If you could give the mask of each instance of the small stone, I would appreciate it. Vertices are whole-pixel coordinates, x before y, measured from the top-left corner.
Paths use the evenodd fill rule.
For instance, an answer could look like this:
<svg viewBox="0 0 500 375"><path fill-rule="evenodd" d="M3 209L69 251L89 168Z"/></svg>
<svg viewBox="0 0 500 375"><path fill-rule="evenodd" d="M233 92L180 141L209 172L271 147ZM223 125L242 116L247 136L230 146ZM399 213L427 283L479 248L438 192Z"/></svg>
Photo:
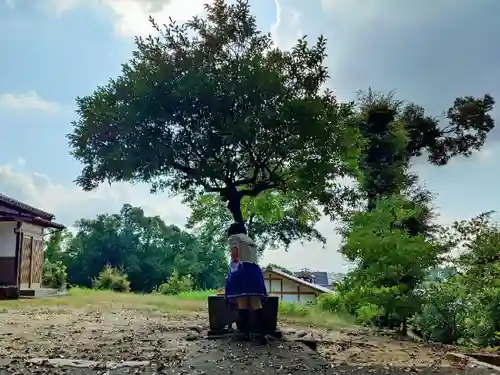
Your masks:
<svg viewBox="0 0 500 375"><path fill-rule="evenodd" d="M189 332L188 334L187 332L185 339L188 341L194 341L200 339L200 335L197 333L193 332Z"/></svg>
<svg viewBox="0 0 500 375"><path fill-rule="evenodd" d="M305 337L307 334L308 333L304 331L300 331L296 333L296 336L299 338Z"/></svg>

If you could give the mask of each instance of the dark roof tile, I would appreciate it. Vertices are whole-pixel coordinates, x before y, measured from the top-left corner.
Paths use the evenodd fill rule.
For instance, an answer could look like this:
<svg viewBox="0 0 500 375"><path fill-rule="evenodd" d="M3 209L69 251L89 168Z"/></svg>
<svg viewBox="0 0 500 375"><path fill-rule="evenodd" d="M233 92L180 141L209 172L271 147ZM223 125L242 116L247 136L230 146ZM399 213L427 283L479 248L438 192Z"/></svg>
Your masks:
<svg viewBox="0 0 500 375"><path fill-rule="evenodd" d="M54 215L19 201L0 193L0 204L12 209L18 210L31 215L35 215L47 220L52 220L54 217Z"/></svg>

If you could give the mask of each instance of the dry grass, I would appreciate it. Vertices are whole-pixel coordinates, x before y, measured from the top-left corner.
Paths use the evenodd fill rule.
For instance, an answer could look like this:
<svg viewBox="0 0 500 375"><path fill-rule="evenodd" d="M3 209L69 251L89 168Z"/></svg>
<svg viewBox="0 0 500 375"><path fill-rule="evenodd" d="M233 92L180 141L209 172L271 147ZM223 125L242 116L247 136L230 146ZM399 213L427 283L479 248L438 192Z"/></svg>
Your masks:
<svg viewBox="0 0 500 375"><path fill-rule="evenodd" d="M110 291L105 291L86 289L72 288L66 296L36 299L23 299L12 301L4 301L0 306L0 312L5 312L12 309L19 310L34 308L46 307L56 309L81 309L104 310L130 310L158 312L168 313L172 315L184 315L190 312L201 313L207 310L207 305L206 300L194 299L193 300L182 298L157 294L118 293Z"/></svg>
<svg viewBox="0 0 500 375"><path fill-rule="evenodd" d="M5 301L0 304L0 312L6 312L10 310L26 311L31 309L36 310L47 308L53 311L79 309L98 311L110 311L123 310L156 313L167 313L172 316L182 316L194 314L201 315L208 313L207 298L214 291L184 293L177 296L167 296L159 294L149 294L121 293L88 289L74 288L69 291L67 296L53 298L33 299L24 299L13 301ZM279 318L281 322L302 326L335 329L353 326L353 321L348 317L333 314L329 312L322 311L315 306L310 306L287 303L280 304Z"/></svg>

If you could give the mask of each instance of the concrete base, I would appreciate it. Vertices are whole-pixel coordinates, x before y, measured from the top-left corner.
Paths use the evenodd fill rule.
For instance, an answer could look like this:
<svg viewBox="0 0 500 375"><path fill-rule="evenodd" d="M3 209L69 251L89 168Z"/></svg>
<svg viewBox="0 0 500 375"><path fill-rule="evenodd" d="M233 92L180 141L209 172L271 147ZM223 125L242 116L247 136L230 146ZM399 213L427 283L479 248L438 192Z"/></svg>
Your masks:
<svg viewBox="0 0 500 375"><path fill-rule="evenodd" d="M231 328L234 323L238 324L238 317L237 310L233 307L229 306L226 301L224 296L218 295L216 296L208 296L208 307L209 315L210 331L212 334L225 333L225 328ZM276 331L277 327L277 317L278 313L279 297L275 296L269 296L265 301L263 305L264 312L268 326L267 329L270 333ZM250 331L255 332L257 325L253 318L251 318L250 325Z"/></svg>
<svg viewBox="0 0 500 375"><path fill-rule="evenodd" d="M24 288L20 290L20 297L23 298L42 298L62 296L67 294L67 292L49 288Z"/></svg>
<svg viewBox="0 0 500 375"><path fill-rule="evenodd" d="M500 363L500 356L496 355L478 354L467 354L457 353L451 352L446 355L446 357L449 361L453 362L462 367L478 367L487 368L496 372L500 374L500 367L498 366Z"/></svg>

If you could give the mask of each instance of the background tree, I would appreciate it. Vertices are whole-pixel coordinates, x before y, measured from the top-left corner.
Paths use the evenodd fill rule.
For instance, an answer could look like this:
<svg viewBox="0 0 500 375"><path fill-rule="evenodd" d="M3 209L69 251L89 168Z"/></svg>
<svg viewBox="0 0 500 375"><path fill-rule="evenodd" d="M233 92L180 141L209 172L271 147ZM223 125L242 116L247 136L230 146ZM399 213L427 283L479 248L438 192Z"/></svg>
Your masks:
<svg viewBox="0 0 500 375"><path fill-rule="evenodd" d="M444 278L439 278L426 283L422 286L423 308L416 316L413 322L414 327L426 338L447 343L455 343L497 347L500 343L498 333L500 329L500 256L500 225L492 220L491 213L484 213L473 219L456 222L443 233L443 239L453 245L456 256L449 259L449 268L453 267L456 271Z"/></svg>
<svg viewBox="0 0 500 375"><path fill-rule="evenodd" d="M389 199L380 199L373 210L355 214L349 222L349 229L342 252L351 261L361 262L363 266L359 266L349 272L346 281L340 290L346 297L350 312L355 314L362 320L385 325L393 323L397 328L402 322L402 331L406 335L408 318L420 310L421 299L415 288L425 279L430 270L440 263L440 258L449 248L438 242L430 241L422 235L412 235L405 229L405 223L409 218L419 216L415 211L419 207L409 203L404 197L393 196Z"/></svg>
<svg viewBox="0 0 500 375"><path fill-rule="evenodd" d="M479 150L484 144L487 135L494 127L494 121L491 116L494 104L493 98L487 94L480 98L469 97L457 98L452 106L447 112L448 125L444 126L437 119L426 115L424 108L414 104L395 100L393 91L386 96L370 89L366 92L361 92L358 101L358 123L365 146L359 167L362 172L361 187L366 194L368 210L375 208L377 199L391 196L414 186L417 179L409 173L410 160L427 152L429 163L436 165L445 165L454 155L470 156L474 150ZM420 198L423 193L420 189Z"/></svg>
<svg viewBox="0 0 500 375"><path fill-rule="evenodd" d="M173 271L177 270L180 276L191 275L195 288L217 288L222 284L227 268L225 248L218 248L211 245L206 246L194 236L171 225L166 225L160 217L146 217L142 209L125 204L119 214L100 214L94 219L82 219L76 223L77 233L65 253L65 262L68 267L69 283L79 285L90 286L93 279L107 266L122 270L127 274L131 289L138 291L150 291L164 282L170 277Z"/></svg>
<svg viewBox="0 0 500 375"><path fill-rule="evenodd" d="M66 229L61 231L57 231L49 235L45 243L45 247L44 254L45 260L50 262L54 262L63 260L65 252L67 248L73 237L72 233Z"/></svg>
<svg viewBox="0 0 500 375"><path fill-rule="evenodd" d="M226 202L235 222L244 222L240 204L243 197L254 197L269 189L285 189L297 185L298 180L314 181L315 185L330 189L336 177L342 177L352 162L346 155L357 153L354 136L342 120L350 113L350 106L339 105L331 91L320 91L328 76L325 61L326 40L321 37L311 46L301 38L291 51L282 51L274 47L270 35L259 31L246 1L238 0L236 4L228 5L222 0L217 0L205 7L207 14L205 18L196 17L181 26L173 22L163 27L153 24L160 37L137 38L135 56L123 66L121 76L96 90L92 95L77 99L79 120L73 123L74 128L69 137L72 153L85 167L76 182L87 191L106 181L138 181L151 183L153 190L168 189L176 193L195 192L217 192Z"/></svg>
<svg viewBox="0 0 500 375"><path fill-rule="evenodd" d="M66 251L73 238L72 233L66 229L60 231L56 231L49 234L45 242L44 259L43 276L42 283L44 287L58 289L65 289L68 280L67 267L65 263L66 257Z"/></svg>
<svg viewBox="0 0 500 375"><path fill-rule="evenodd" d="M319 220L321 216L318 206L311 201L302 199L302 195L292 192L285 194L278 191L267 190L254 198L245 197L241 203L243 218L246 222L249 235L257 242L260 252L267 248L287 247L295 240L317 240L324 244L326 240L314 227ZM232 221L231 215L218 195L214 194L205 194L186 202L191 209L191 214L188 220L187 227L193 229L196 235L205 238L210 238L222 247L226 246L227 230Z"/></svg>

